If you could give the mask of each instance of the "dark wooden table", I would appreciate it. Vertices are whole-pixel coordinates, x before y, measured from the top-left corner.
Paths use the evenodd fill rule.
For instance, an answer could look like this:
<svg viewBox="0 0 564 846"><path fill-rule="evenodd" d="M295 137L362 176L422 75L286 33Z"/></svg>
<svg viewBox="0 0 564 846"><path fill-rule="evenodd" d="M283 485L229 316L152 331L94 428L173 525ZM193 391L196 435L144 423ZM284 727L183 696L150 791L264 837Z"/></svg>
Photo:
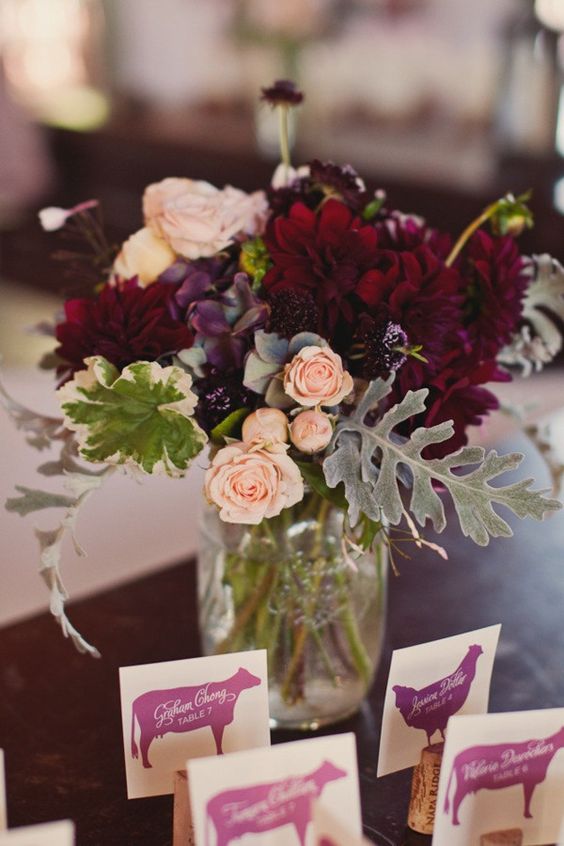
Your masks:
<svg viewBox="0 0 564 846"><path fill-rule="evenodd" d="M199 652L195 603L195 571L191 561L74 604L72 616L79 628L99 646L104 658L98 662L78 655L60 635L47 613L0 631L0 745L6 750L9 821L14 826L67 817L76 820L79 846L168 846L171 841L171 797L127 801L122 751L118 686L118 666L198 656ZM429 843L430 839L405 832L410 773L403 772L377 780L375 775L383 694L391 650L500 622L504 624L492 684L491 711L564 706L564 612L564 517L560 514L544 523L517 523L513 540L494 542L484 551L461 538L453 522L442 539L451 553L448 563L423 552L403 564L400 577L391 577L387 644L380 671L367 702L358 715L332 730L357 733L364 826L367 836L380 846ZM277 733L275 742L294 739L296 735ZM526 446L515 440L508 448ZM527 470L542 473L534 463Z"/></svg>

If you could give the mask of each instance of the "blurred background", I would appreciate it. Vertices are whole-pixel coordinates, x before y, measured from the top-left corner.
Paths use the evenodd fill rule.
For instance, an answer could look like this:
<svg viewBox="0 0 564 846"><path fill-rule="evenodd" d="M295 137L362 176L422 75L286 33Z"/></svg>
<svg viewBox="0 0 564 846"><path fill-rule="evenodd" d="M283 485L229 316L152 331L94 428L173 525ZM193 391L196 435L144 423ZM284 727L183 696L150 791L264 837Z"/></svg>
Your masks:
<svg viewBox="0 0 564 846"><path fill-rule="evenodd" d="M69 206L94 197L101 199L110 236L117 242L141 226L140 196L147 183L169 176L187 176L252 190L267 183L277 160L276 128L271 112L257 103L260 87L278 78L293 78L306 93L306 103L296 116L293 160L298 164L314 157L352 162L370 186L386 188L392 206L424 215L431 223L456 233L489 202L509 190L517 194L532 187L536 228L524 236L523 251L548 252L564 260L564 0L233 0L0 0L0 347L4 360L4 380L14 394L49 409L53 403L51 375L37 374L32 366L53 341L25 331L60 307L58 292L68 286L60 264L50 258L57 241L39 229L36 210L47 205ZM160 531L139 516L159 498L171 497L168 479L162 490L148 485L131 500L131 481L115 480L114 495L94 506L83 543L95 549L87 571L81 562L76 582L80 593L190 552L195 542L193 507L162 508ZM29 524L1 512L2 565L9 575L0 594L0 619L12 619L41 606L31 562L36 554ZM31 473L36 459L2 415L1 428L4 493ZM562 402L561 382L549 372L546 409ZM127 502L120 531L114 505ZM137 543L131 545L122 528L125 518ZM194 503L201 494L192 486Z"/></svg>

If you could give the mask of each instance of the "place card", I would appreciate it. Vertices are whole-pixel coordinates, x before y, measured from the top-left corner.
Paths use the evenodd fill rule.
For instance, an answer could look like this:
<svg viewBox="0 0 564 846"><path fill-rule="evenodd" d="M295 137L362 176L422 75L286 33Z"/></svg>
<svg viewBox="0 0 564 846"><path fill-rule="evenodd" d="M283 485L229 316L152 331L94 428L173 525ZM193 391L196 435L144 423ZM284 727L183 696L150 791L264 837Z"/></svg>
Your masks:
<svg viewBox="0 0 564 846"><path fill-rule="evenodd" d="M120 668L120 680L123 738L128 797L135 798L172 793L174 789L174 772L185 768L186 759L216 755L270 745L267 667L267 650L251 651Z"/></svg>
<svg viewBox="0 0 564 846"><path fill-rule="evenodd" d="M69 820L61 821L16 828L0 833L0 846L74 846L75 840L75 828L73 822Z"/></svg>
<svg viewBox="0 0 564 846"><path fill-rule="evenodd" d="M564 846L564 813L563 811L562 822L560 829L560 833L558 841L558 846Z"/></svg>
<svg viewBox="0 0 564 846"><path fill-rule="evenodd" d="M313 842L315 846L373 846L373 844L364 837L355 835L351 831L349 826L344 826L337 820L333 811L317 801L313 803L312 824L314 838Z"/></svg>
<svg viewBox="0 0 564 846"><path fill-rule="evenodd" d="M465 846L470 843L512 843L516 841L501 839L501 835L519 834L522 846L555 843L558 837L562 818L564 790L564 708L533 711L459 716L453 717L449 723L440 778L433 842L433 846ZM497 833L497 841L490 836Z"/></svg>
<svg viewBox="0 0 564 846"><path fill-rule="evenodd" d="M5 764L4 753L2 749L0 749L0 832L4 831L7 827L7 808L6 795L5 772Z"/></svg>
<svg viewBox="0 0 564 846"><path fill-rule="evenodd" d="M348 733L275 745L270 748L233 753L221 759L213 758L189 760L187 764L193 825L197 846L221 846L243 842L248 846L318 846L312 821L315 804L331 811L338 827L349 832L356 846L362 832L355 736Z"/></svg>
<svg viewBox="0 0 564 846"><path fill-rule="evenodd" d="M449 717L459 713L477 714L487 712L491 677L501 626L499 624L481 629L393 651L385 698L377 773L378 777L417 765L423 748L443 739Z"/></svg>

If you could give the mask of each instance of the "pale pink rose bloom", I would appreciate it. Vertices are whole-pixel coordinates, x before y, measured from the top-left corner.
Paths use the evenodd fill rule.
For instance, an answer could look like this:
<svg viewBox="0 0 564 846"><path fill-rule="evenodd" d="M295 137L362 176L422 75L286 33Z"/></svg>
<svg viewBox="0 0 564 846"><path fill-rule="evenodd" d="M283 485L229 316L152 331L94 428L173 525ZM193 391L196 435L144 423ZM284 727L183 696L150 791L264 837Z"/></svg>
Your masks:
<svg viewBox="0 0 564 846"><path fill-rule="evenodd" d="M242 430L242 440L246 443L284 443L288 441L288 420L283 411L275 408L259 408L248 416L243 423Z"/></svg>
<svg viewBox="0 0 564 846"><path fill-rule="evenodd" d="M291 441L296 448L302 452L309 454L313 454L322 450L329 444L333 433L333 429L330 417L326 414L320 411L311 409L298 414L293 422L290 426L290 437Z"/></svg>
<svg viewBox="0 0 564 846"><path fill-rule="evenodd" d="M220 449L206 473L205 480L205 493L208 500L220 509L219 516L225 522L243 524L258 524L265 518L277 516L283 509L291 506L302 500L304 493L303 481L299 468L292 459L287 456L283 446L269 450L239 442Z"/></svg>
<svg viewBox="0 0 564 846"><path fill-rule="evenodd" d="M128 238L123 244L114 262L113 273L123 279L127 279L137 276L141 287L146 287L157 279L176 259L176 255L166 241L153 233L148 227L144 227Z"/></svg>
<svg viewBox="0 0 564 846"><path fill-rule="evenodd" d="M212 256L228 246L240 235L254 236L263 233L268 209L264 192L258 191L250 195L230 186L220 190L207 182L182 178L172 177L146 187L143 199L143 211L146 225L156 234L165 239L176 253L189 259Z"/></svg>
<svg viewBox="0 0 564 846"><path fill-rule="evenodd" d="M341 357L328 347L307 346L294 356L291 362L285 366L283 382L285 392L300 405L310 407L320 405L329 406L336 405L353 390L353 380L350 374L343 370Z"/></svg>

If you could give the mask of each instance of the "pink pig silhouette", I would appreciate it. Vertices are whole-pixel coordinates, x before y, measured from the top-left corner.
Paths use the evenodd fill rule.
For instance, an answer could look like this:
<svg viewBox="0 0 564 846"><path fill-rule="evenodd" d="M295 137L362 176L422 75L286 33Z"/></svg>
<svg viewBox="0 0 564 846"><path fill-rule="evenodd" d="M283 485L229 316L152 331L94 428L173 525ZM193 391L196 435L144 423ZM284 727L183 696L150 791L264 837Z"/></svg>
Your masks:
<svg viewBox="0 0 564 846"><path fill-rule="evenodd" d="M548 768L554 756L564 745L564 725L560 730L550 737L511 744L507 743L494 745L474 746L462 751L455 757L449 778L444 805L444 812L449 814L449 796L452 780L456 775L456 789L452 800L453 806L452 825L459 825L458 811L463 800L468 794L475 793L481 789L497 789L522 784L524 792L524 818L532 818L530 807L532 796L536 786L545 780Z"/></svg>
<svg viewBox="0 0 564 846"><path fill-rule="evenodd" d="M444 740L446 726L449 718L460 710L467 698L472 682L475 677L477 660L484 651L480 645L471 645L462 661L451 674L419 690L413 688L396 685L392 688L396 696L396 704L406 724L411 727L426 731L428 744L431 744L433 734L439 730Z"/></svg>
<svg viewBox="0 0 564 846"><path fill-rule="evenodd" d="M301 846L305 846L306 831L312 817L312 802L319 797L327 783L345 777L347 772L325 760L316 770L303 776L292 777L269 783L223 791L207 801L206 846L211 846L210 836L210 822L214 825L216 833L216 846L225 846L247 834L257 834L257 844L261 843L260 835L266 832L288 824L293 824Z"/></svg>
<svg viewBox="0 0 564 846"><path fill-rule="evenodd" d="M261 684L261 680L242 667L233 676L223 681L193 686L145 692L135 699L132 705L131 736L131 753L133 758L138 758L139 753L135 739L135 723L139 723L140 733L139 744L144 768L152 768L148 756L149 747L154 739L163 737L167 732L183 733L209 726L212 731L216 745L217 754L222 754L222 740L225 727L233 722L235 706L242 691Z"/></svg>

